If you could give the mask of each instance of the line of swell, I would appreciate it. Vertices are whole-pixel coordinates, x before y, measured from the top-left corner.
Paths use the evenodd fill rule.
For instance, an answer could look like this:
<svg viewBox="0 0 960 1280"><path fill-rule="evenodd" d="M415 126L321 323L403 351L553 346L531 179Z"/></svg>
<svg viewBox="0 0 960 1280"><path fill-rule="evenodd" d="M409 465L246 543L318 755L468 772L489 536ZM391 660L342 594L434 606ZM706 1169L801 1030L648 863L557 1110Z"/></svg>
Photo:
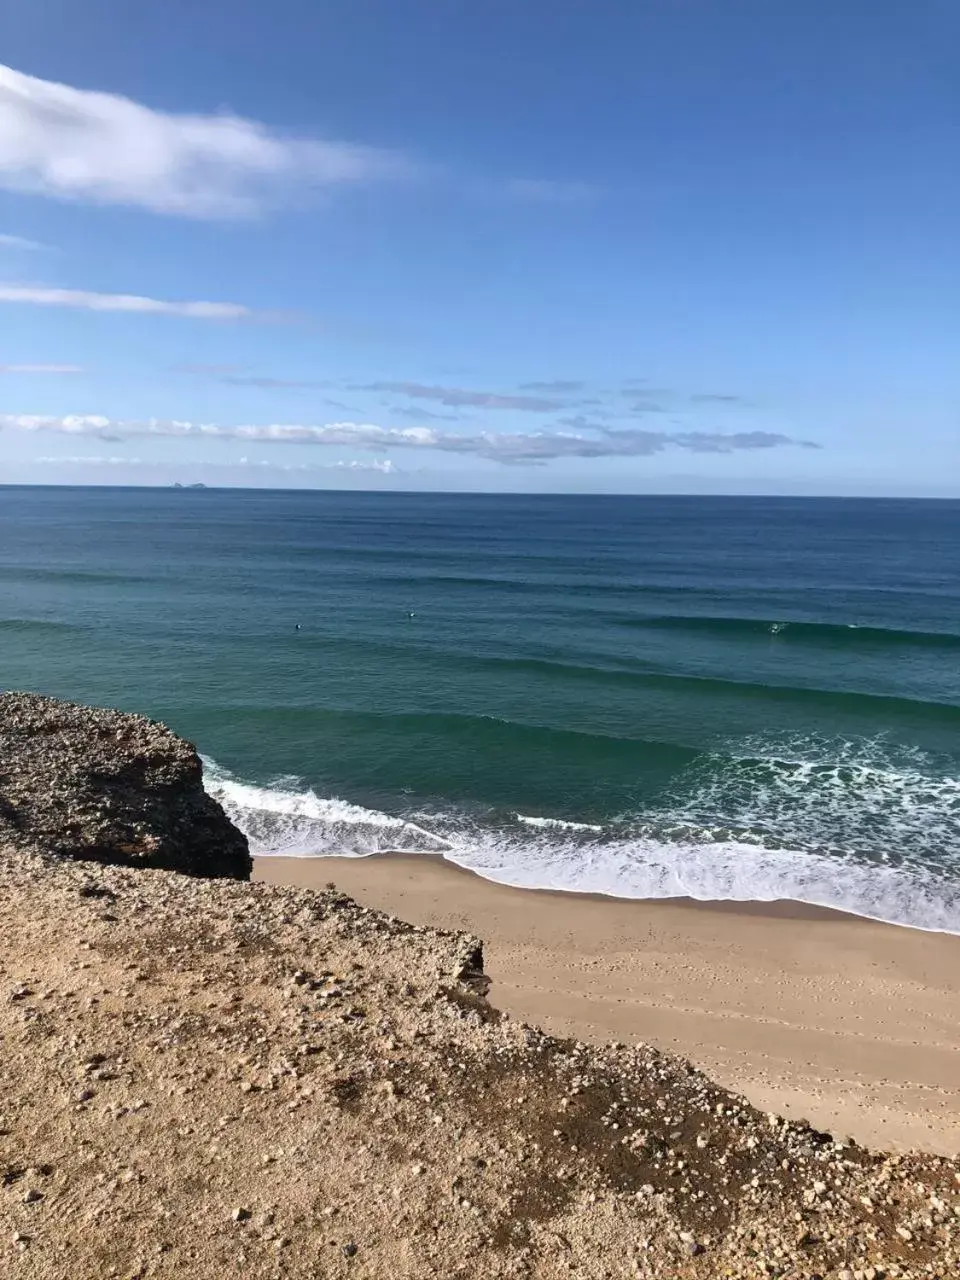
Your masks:
<svg viewBox="0 0 960 1280"><path fill-rule="evenodd" d="M151 580L142 576L119 573L83 570L55 569L35 567L0 565L0 581L74 582L79 583L134 583Z"/></svg>
<svg viewBox="0 0 960 1280"><path fill-rule="evenodd" d="M542 659L524 658L491 658L473 659L486 665L558 675L571 679L611 682L665 690L686 688L690 691L727 694L735 692L737 696L788 701L829 701L833 706L886 713L897 711L938 720L960 718L960 704L948 703L855 691L741 681L719 678L560 663Z"/></svg>
<svg viewBox="0 0 960 1280"><path fill-rule="evenodd" d="M383 712L292 706L269 706L253 707L244 704L242 712L246 722L265 721L264 732L271 731L271 724L279 715L288 731L300 725L322 724L332 728L341 726L353 736L371 729L378 737L385 732L395 732L404 741L412 734L433 733L480 751L501 752L511 746L520 746L531 753L547 751L551 748L578 753L589 750L606 754L608 758L651 758L666 768L680 768L704 756L700 750L661 741L527 723L494 716L441 712ZM235 718L236 711L221 707L206 711L205 718L210 723Z"/></svg>
<svg viewBox="0 0 960 1280"><path fill-rule="evenodd" d="M362 651L392 656L416 657L479 671L525 672L559 679L664 690L685 690L698 693L734 694L739 697L794 702L828 701L832 707L883 715L899 712L939 721L960 716L960 702L942 702L861 691L755 682L669 672L649 665L643 668L560 662L548 658L488 656L418 644L401 644L363 638L320 635L297 640L303 648L313 643L320 649L338 649L349 643L350 652Z"/></svg>
<svg viewBox="0 0 960 1280"><path fill-rule="evenodd" d="M716 753L652 739L519 722L499 717L445 712L394 712L286 706L243 707L244 719L264 721L264 732L272 732L275 719L282 716L285 732L300 726L321 724L353 737L370 731L379 738L386 732L405 741L411 735L433 734L449 744L495 754L517 749L546 758L556 754L605 758L611 768L616 760L641 770L652 764L665 771L679 770ZM846 695L844 700L861 710L864 703L877 717L888 718L891 705L904 707L910 714L941 723L946 719L960 727L960 708L863 695ZM808 700L812 695L808 690L772 690L760 686L752 690L757 697L769 697L772 691L795 700ZM237 713L225 707L206 712L209 722L232 717ZM730 682L690 681L697 686L715 684L728 693ZM837 695L821 693L821 697L836 699ZM789 768L793 762L786 760L780 763Z"/></svg>
<svg viewBox="0 0 960 1280"><path fill-rule="evenodd" d="M647 630L692 631L753 635L781 639L826 640L851 646L869 644L907 645L960 648L960 634L948 631L930 631L787 619L775 620L735 616L677 615L626 616L610 615L606 620L617 625Z"/></svg>
<svg viewBox="0 0 960 1280"><path fill-rule="evenodd" d="M8 632L73 631L84 629L79 624L53 620L14 618L0 619L0 631Z"/></svg>

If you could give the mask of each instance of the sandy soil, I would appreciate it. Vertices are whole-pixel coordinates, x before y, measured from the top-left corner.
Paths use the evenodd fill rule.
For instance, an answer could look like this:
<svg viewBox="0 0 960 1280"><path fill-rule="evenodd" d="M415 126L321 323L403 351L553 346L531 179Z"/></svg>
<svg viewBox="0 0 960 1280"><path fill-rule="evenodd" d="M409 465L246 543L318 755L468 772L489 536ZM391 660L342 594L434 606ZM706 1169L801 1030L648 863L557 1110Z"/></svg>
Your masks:
<svg viewBox="0 0 960 1280"><path fill-rule="evenodd" d="M742 1092L758 1107L798 1118L886 1149L916 1148L952 1154L960 1153L960 937L920 932L786 903L767 907L710 906L680 901L649 903L512 889L493 884L432 857L392 855L378 858L258 859L254 876L275 883L309 886L332 882L362 902L416 923L469 931L483 938L493 1005L551 1032L593 1041L642 1039L688 1057L725 1086Z"/></svg>
<svg viewBox="0 0 960 1280"><path fill-rule="evenodd" d="M398 921L333 892L59 860L0 849L0 1271L5 1280L191 1280L337 1280L569 1280L945 1280L960 1274L960 1161L931 1154L885 1156L753 1108L676 1057L646 1044L600 1044L553 1038L490 1007L476 939ZM536 936L534 899L519 897Z"/></svg>

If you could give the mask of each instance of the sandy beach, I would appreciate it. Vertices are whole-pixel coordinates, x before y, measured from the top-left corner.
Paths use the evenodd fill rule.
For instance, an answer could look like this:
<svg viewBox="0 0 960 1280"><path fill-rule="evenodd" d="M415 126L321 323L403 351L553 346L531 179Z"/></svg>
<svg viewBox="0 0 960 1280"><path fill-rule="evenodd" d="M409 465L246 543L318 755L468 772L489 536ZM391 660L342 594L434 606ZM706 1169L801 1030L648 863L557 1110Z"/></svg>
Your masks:
<svg viewBox="0 0 960 1280"><path fill-rule="evenodd" d="M753 1104L889 1149L917 1148L951 1154L960 1153L960 937L909 930L794 904L750 905L631 901L507 888L430 857L389 855L373 858L256 859L255 878L273 883L318 887L330 881L362 902L419 924L471 931L483 939L491 1002L521 1020L585 1040L643 1040L686 1056L725 1085L742 1092Z"/></svg>

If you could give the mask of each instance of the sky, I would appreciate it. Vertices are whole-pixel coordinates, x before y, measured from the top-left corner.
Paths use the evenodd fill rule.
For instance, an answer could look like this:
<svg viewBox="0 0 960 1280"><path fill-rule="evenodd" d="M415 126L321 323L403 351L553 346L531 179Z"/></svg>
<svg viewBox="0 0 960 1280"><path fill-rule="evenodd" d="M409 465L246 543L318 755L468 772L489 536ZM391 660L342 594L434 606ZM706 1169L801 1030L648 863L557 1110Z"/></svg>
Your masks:
<svg viewBox="0 0 960 1280"><path fill-rule="evenodd" d="M4 0L0 23L0 482L506 491L960 496L960 5L947 0L441 0Z"/></svg>

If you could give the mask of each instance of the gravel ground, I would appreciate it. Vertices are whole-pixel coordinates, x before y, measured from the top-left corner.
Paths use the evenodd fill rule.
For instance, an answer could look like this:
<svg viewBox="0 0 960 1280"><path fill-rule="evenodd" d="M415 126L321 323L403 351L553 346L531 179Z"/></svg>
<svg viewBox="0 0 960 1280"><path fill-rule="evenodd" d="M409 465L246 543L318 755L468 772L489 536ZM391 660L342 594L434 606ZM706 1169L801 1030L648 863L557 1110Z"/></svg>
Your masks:
<svg viewBox="0 0 960 1280"><path fill-rule="evenodd" d="M14 1277L378 1277L780 1277L849 1280L960 1275L960 1162L926 1155L885 1157L751 1108L678 1059L643 1045L595 1047L551 1038L497 1013L486 1001L479 944L467 936L411 927L338 894L51 858L9 849L0 853L0 1275Z"/></svg>

